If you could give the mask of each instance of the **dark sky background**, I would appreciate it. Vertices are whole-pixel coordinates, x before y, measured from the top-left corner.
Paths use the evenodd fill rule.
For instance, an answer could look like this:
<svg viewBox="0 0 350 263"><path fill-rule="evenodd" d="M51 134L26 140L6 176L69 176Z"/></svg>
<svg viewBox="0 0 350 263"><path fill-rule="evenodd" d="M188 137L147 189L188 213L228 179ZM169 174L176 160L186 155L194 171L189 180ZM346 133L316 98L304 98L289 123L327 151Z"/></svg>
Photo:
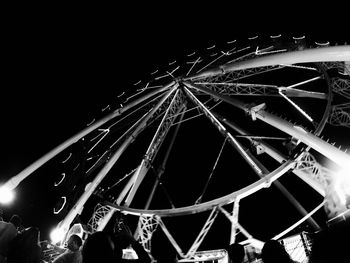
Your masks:
<svg viewBox="0 0 350 263"><path fill-rule="evenodd" d="M349 33L343 32L341 24L330 26L324 21L316 20L306 16L293 24L281 22L274 12L262 14L258 12L238 15L243 7L237 8L231 13L220 8L208 9L203 14L200 9L174 8L170 4L159 11L152 6L136 9L129 7L116 9L115 13L93 12L56 15L52 17L51 11L42 16L34 16L29 19L21 19L15 16L4 25L2 36L2 80L0 101L1 130L0 145L0 181L15 175L44 154L83 128L95 115L102 108L129 86L146 76L157 67L202 47L206 47L217 42L249 37L259 34L300 34L310 35L319 40L337 39L341 42L349 38ZM43 218L39 211L50 207L50 200L44 207L38 207L44 197L36 198L36 193L46 190L41 176L37 181L29 178L18 187L16 200L11 206L3 208L7 219L14 213L20 214L24 219L24 225L37 225L41 228L44 239L48 238L48 229L56 223L56 218ZM283 21L294 18L294 15L288 15ZM50 176L50 170L44 170L45 176Z"/></svg>

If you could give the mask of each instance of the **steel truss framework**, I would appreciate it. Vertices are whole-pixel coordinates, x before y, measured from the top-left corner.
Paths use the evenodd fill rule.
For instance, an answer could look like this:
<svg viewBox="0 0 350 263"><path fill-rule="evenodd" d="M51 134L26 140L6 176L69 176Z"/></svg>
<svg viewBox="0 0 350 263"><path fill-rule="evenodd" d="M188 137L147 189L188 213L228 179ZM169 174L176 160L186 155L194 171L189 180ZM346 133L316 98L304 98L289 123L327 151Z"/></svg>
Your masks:
<svg viewBox="0 0 350 263"><path fill-rule="evenodd" d="M163 74L151 73L153 77L151 82L136 84L137 88L133 93L119 95L126 98L124 103L101 119L91 123L82 131L60 145L8 181L5 185L12 189L47 161L67 151L71 145L84 138L91 142L87 158L93 159L89 154L95 154L99 158L90 166L96 170L93 179L86 185L83 193L58 225L59 229L67 232L77 215L81 214L85 204L93 194L98 192L105 200L103 204L98 204L88 224L93 232L104 229L115 211L140 217L135 234L150 254L152 234L158 226L162 229L182 259L193 259L219 214L223 214L231 223L230 241L245 244L262 243L245 229L239 219L243 199L273 184L280 190L301 214L302 218L286 230L270 238L280 238L306 220L317 230L318 225L310 216L330 200L328 188L332 183L332 172L323 166L314 155L322 155L340 169L349 169L350 155L322 138L322 132L326 124L338 125L349 128L349 73L343 61L350 61L350 46L330 46L311 48L303 46L300 41L295 41L295 47L282 49L274 42L265 49L260 49L251 43L240 49L232 47L210 56L209 61L199 57L185 64L188 68L168 70ZM244 162L251 174L257 175L258 179L196 203L188 201L175 206L162 175L167 173L167 160L176 144L177 133L172 128L191 121L199 119L204 122L226 142L239 160ZM210 214L189 249L185 253L167 226L166 219L206 212ZM291 171L318 193L325 200L309 213L280 182L278 178ZM124 167L120 162L126 162L122 157L129 153L128 148L140 141L146 142L135 156L139 162L136 167ZM158 204L153 200L157 186L162 188L170 205ZM127 176L117 175L115 179L107 179L110 171L119 165L122 172L134 168ZM295 77L301 75L305 78L290 84L280 80L291 74ZM137 197L141 193L141 199L145 200L144 192L152 192L147 198L147 205L142 207ZM339 96L347 102L337 105L331 104L335 96ZM341 75L330 76L327 70L336 68ZM341 213L345 209L338 203L334 203L336 213ZM148 183L150 191L141 189L149 177L154 183ZM310 108L310 101L320 102L317 109ZM287 106L293 110L291 115L280 109ZM266 158L274 161L272 165L264 165ZM267 127L267 135L261 132L261 126ZM170 83L164 84L166 78L173 78ZM238 232L243 234L244 239L238 239ZM278 73L283 75L276 83ZM165 156L166 161L159 161Z"/></svg>

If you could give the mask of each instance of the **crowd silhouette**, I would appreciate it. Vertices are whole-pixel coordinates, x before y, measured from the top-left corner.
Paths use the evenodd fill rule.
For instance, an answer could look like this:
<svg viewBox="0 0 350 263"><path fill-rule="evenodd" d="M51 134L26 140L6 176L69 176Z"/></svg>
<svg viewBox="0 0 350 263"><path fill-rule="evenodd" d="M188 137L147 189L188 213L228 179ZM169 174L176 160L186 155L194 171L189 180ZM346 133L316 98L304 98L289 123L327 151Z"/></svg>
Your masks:
<svg viewBox="0 0 350 263"><path fill-rule="evenodd" d="M72 234L69 238L67 242L67 250L56 258L53 262L54 263L63 263L68 262L81 263L82 261L82 254L80 249L82 245L82 240L78 235L74 234Z"/></svg>
<svg viewBox="0 0 350 263"><path fill-rule="evenodd" d="M316 234L314 238L310 256L309 263L322 263L345 262L349 262L349 254L350 244L349 240L350 234L350 222L345 220L345 221L339 223L328 227Z"/></svg>
<svg viewBox="0 0 350 263"><path fill-rule="evenodd" d="M19 229L22 223L22 218L17 215L13 215L8 222L1 220L0 223L0 263L6 263L7 261L7 257L9 253L12 249L11 247L13 242L18 242L18 239L16 238L19 233Z"/></svg>
<svg viewBox="0 0 350 263"><path fill-rule="evenodd" d="M120 231L98 231L91 234L83 241L79 235L75 234L70 235L68 239L66 248L57 256L52 260L46 262L43 258L43 249L40 244L40 229L34 226L23 228L21 216L13 215L9 221L0 220L0 263L92 263L100 262L107 263L111 262L116 263L130 262L139 263L151 263L151 258L140 243L134 238L129 229L125 227ZM133 254L127 253L129 251L133 251Z"/></svg>
<svg viewBox="0 0 350 263"><path fill-rule="evenodd" d="M169 263L178 261L178 256L175 250L161 239L158 245L157 253L150 255L134 237L129 229L125 224L122 228L118 221L113 230L98 231L91 234L84 240L77 234L69 235L66 248L57 256L53 259L48 261L44 260L43 255L43 249L40 244L40 229L34 226L23 227L22 220L19 215L14 214L7 223L4 219L0 219L0 263L97 263L124 263L128 262L141 263L148 263L155 262L160 263L167 262ZM350 235L350 225L348 220L343 222L323 229L313 235L313 240L310 254L308 259L308 263L316 263L347 262L349 245L348 239ZM294 262L280 241L276 240L267 240L264 244L260 256L263 263L292 263ZM228 263L239 263L246 262L245 253L245 247L237 243L233 243L226 248L228 255Z"/></svg>
<svg viewBox="0 0 350 263"><path fill-rule="evenodd" d="M284 247L279 241L271 239L272 240L267 240L264 244L263 249L262 247L261 257L264 263L278 263L276 262L283 263L292 263L294 262L291 258L287 251L286 251Z"/></svg>
<svg viewBox="0 0 350 263"><path fill-rule="evenodd" d="M227 249L229 261L227 262L232 263L242 263L244 259L245 255L245 251L244 246L238 243L233 243L229 245Z"/></svg>

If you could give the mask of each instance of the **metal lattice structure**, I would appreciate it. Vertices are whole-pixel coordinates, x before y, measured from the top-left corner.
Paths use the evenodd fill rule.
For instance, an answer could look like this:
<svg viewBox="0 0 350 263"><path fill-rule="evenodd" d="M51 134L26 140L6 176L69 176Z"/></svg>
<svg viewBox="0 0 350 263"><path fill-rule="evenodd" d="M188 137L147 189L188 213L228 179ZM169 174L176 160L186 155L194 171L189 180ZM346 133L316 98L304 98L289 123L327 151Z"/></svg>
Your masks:
<svg viewBox="0 0 350 263"><path fill-rule="evenodd" d="M125 215L138 217L137 234L146 249L151 251L152 234L158 224L183 260L194 260L220 213L224 215L230 227L230 242L239 242L243 244L262 244L240 220L246 212L244 202L262 190L274 185L302 215L302 219L285 230L270 236L277 239L282 237L306 220L316 229L320 227L311 216L324 206L325 201L317 204L314 210L308 211L279 180L290 172L298 177L324 198L328 196L327 190L333 178L314 155L323 156L339 169L350 169L350 156L346 151L323 139L323 132L326 125L331 124L349 128L348 102L344 104L332 104L336 95L348 101L349 74L344 62L350 60L350 47L318 44L308 47L302 38L296 38L286 44L278 41L279 37L273 37L259 46L255 40L239 45L234 41L227 42L216 50L215 46L204 49L204 54L189 53L181 66L172 61L164 72L152 71L149 80L135 82L134 88L117 96L120 101L115 108L108 106L109 111L103 118L92 122L83 130L57 147L7 182L6 186L13 189L25 178L47 161L67 153L71 145L83 140L87 149L83 158L87 168L84 174L89 176L90 180L82 182L84 190L68 210L57 227L66 233L92 195L98 195L102 200L95 210L88 224L94 232L104 229L116 210ZM173 234L171 220L185 216L206 214L206 222L196 224L202 227L186 253ZM230 183L241 168L247 175L235 184ZM331 75L329 69L334 69L342 74ZM61 178L57 187L63 187L65 178ZM215 182L215 187L209 188L211 181ZM218 156L218 145L223 145ZM201 185L206 185L204 190L200 191Z"/></svg>
<svg viewBox="0 0 350 263"><path fill-rule="evenodd" d="M93 215L89 221L87 225L90 227L92 233L95 232L103 230L106 225L110 219L112 217L111 216L115 210L111 207L106 205L103 205L99 203L99 204L96 205Z"/></svg>
<svg viewBox="0 0 350 263"><path fill-rule="evenodd" d="M157 228L159 223L159 218L153 215L149 216L145 215L141 215L139 218L138 226L137 226L139 238L140 242L146 250L147 252L151 253L151 244L152 236L154 232Z"/></svg>

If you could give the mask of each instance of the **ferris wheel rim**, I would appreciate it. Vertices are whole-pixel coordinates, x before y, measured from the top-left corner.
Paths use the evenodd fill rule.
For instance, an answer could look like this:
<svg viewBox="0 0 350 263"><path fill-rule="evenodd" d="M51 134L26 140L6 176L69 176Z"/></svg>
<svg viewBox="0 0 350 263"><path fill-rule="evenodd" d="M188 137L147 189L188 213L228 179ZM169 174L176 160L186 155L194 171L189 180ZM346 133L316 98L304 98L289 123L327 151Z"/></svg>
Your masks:
<svg viewBox="0 0 350 263"><path fill-rule="evenodd" d="M199 213L207 211L212 209L218 206L223 206L231 203L238 199L240 200L262 189L270 186L272 182L276 180L295 165L295 159L285 162L275 170L270 173L264 177L253 183L222 197L217 198L212 200L190 206L168 209L160 209L156 210L132 208L127 206L118 205L110 202L104 201L104 204L115 208L127 214L140 215L144 214L147 215L157 215L162 217L166 217L186 215Z"/></svg>

